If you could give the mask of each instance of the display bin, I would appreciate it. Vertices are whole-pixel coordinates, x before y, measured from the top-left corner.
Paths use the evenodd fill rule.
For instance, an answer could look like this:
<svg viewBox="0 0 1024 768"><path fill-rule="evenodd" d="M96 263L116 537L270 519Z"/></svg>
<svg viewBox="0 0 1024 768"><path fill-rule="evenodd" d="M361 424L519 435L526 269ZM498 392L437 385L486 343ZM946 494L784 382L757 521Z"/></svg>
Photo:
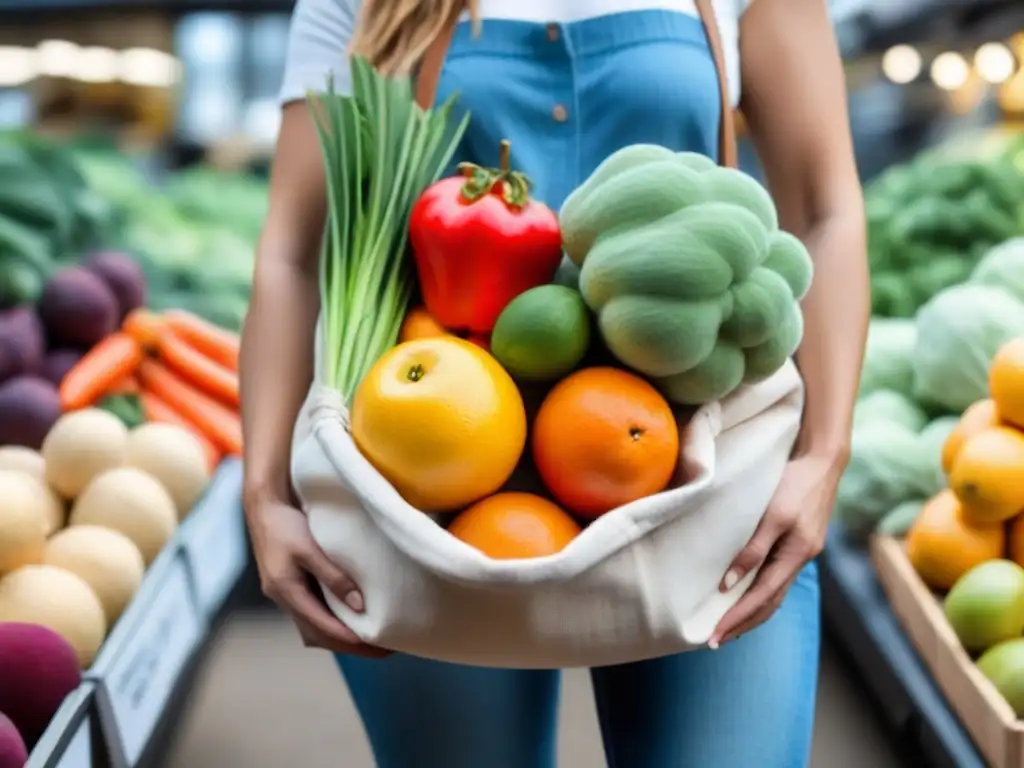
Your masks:
<svg viewBox="0 0 1024 768"><path fill-rule="evenodd" d="M35 747L26 764L26 768L111 768L121 764L109 750L110 737L100 715L95 683L85 682L68 696L53 718L49 726Z"/></svg>
<svg viewBox="0 0 1024 768"><path fill-rule="evenodd" d="M883 588L912 643L943 693L990 766L994 768L1019 768L1024 765L1024 727L1010 706L989 680L983 676L962 646L947 621L940 601L916 573L907 557L901 540L886 536L876 536L871 541L871 555Z"/></svg>

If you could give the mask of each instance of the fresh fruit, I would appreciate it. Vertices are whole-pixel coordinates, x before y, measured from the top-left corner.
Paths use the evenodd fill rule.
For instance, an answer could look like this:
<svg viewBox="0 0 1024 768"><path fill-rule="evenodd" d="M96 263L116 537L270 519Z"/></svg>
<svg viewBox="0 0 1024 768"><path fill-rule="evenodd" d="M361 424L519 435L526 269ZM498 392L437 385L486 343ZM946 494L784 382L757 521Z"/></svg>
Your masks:
<svg viewBox="0 0 1024 768"><path fill-rule="evenodd" d="M553 503L533 494L517 492L504 492L481 500L457 516L448 527L449 533L493 559L511 559L545 557L561 551L581 532L581 528L575 520Z"/></svg>
<svg viewBox="0 0 1024 768"><path fill-rule="evenodd" d="M74 649L61 636L50 629L37 625L12 622L0 624L0 679L4 679L4 685L0 687L0 711L6 714L17 727L29 745L34 745L67 695L77 688L81 680L81 672Z"/></svg>
<svg viewBox="0 0 1024 768"><path fill-rule="evenodd" d="M101 252L90 255L82 262L82 266L99 277L106 285L117 299L118 309L117 320L121 320L132 310L144 305L146 298L146 278L140 263L127 254L115 252Z"/></svg>
<svg viewBox="0 0 1024 768"><path fill-rule="evenodd" d="M143 557L133 541L117 530L91 525L75 525L60 531L47 541L42 560L44 564L62 568L82 578L93 590L103 606L108 628L113 626L141 585L145 570Z"/></svg>
<svg viewBox="0 0 1024 768"><path fill-rule="evenodd" d="M942 449L942 466L947 476L952 470L952 466L964 443L969 439L983 431L1000 424L1000 417L993 399L984 399L976 402L967 408L961 416L957 426L947 438Z"/></svg>
<svg viewBox="0 0 1024 768"><path fill-rule="evenodd" d="M49 278L39 302L39 312L51 340L56 345L89 348L114 331L119 321L119 308L117 300L113 293L99 277L82 267L64 267Z"/></svg>
<svg viewBox="0 0 1024 768"><path fill-rule="evenodd" d="M558 220L552 209L530 197L527 177L510 167L510 143L502 141L498 169L466 164L460 166L460 174L437 182L426 189L410 211L409 235L425 306L434 318L448 330L478 334L490 334L500 313L513 298L531 288L551 282L562 257Z"/></svg>
<svg viewBox="0 0 1024 768"><path fill-rule="evenodd" d="M552 284L540 286L526 291L512 300L499 315L491 337L491 352L514 378L526 381L554 381L562 378L572 371L586 355L590 340L590 315L578 292L566 287Z"/></svg>
<svg viewBox="0 0 1024 768"><path fill-rule="evenodd" d="M18 730L13 723L4 713L0 712L0 768L21 768L28 764L28 748Z"/></svg>
<svg viewBox="0 0 1024 768"><path fill-rule="evenodd" d="M756 382L773 374L789 359L803 336L803 317L798 303L810 286L812 259L799 239L779 229L776 209L769 194L755 179L735 169L717 167L711 159L697 153L677 153L654 145L633 145L612 154L564 202L560 214L565 253L581 268L579 289L588 306L597 314L599 330L609 349L627 366L655 379L656 386L673 402L698 405L726 396L744 382Z"/></svg>
<svg viewBox="0 0 1024 768"><path fill-rule="evenodd" d="M965 648L972 652L982 651L1001 641L1020 636L1024 630L1024 568L1010 560L996 559L979 564L964 574L952 587L945 599L944 608L947 619Z"/></svg>
<svg viewBox="0 0 1024 768"><path fill-rule="evenodd" d="M85 581L64 569L46 565L27 565L0 578L0 626L4 622L36 624L50 629L65 639L73 648L81 668L87 668L93 660L104 639L107 628L104 610L98 598Z"/></svg>
<svg viewBox="0 0 1024 768"><path fill-rule="evenodd" d="M126 465L140 469L158 480L167 490L174 501L179 521L191 511L211 481L207 457L200 441L192 432L182 427L164 423L150 423L139 426L130 432L126 452Z"/></svg>
<svg viewBox="0 0 1024 768"><path fill-rule="evenodd" d="M673 412L665 400L648 382L633 374L614 368L587 368L570 375L553 388L542 403L533 425L532 455L541 479L559 503L570 511L587 518L595 518L617 507L664 490L672 478L679 461L679 432Z"/></svg>
<svg viewBox="0 0 1024 768"><path fill-rule="evenodd" d="M948 489L939 493L924 505L908 532L905 543L907 556L915 570L926 584L937 590L949 590L964 573L981 563L1003 557L1006 540L1004 526L977 526L965 520L959 499Z"/></svg>
<svg viewBox="0 0 1024 768"><path fill-rule="evenodd" d="M25 472L14 470L1 470L0 475L0 575L13 571L21 566L41 562L50 522L50 499L44 486L38 479Z"/></svg>
<svg viewBox="0 0 1024 768"><path fill-rule="evenodd" d="M1024 509L1024 434L1010 427L997 426L981 432L965 442L954 461L950 474L950 487L960 500L965 518L979 524L995 524L1004 522Z"/></svg>
<svg viewBox="0 0 1024 768"><path fill-rule="evenodd" d="M366 458L415 507L430 512L458 509L498 490L511 475L523 451L526 438L526 418L523 401L513 381L495 359L471 343L453 337L415 340L390 349L371 369L356 392L351 413L351 433L356 444Z"/></svg>
<svg viewBox="0 0 1024 768"><path fill-rule="evenodd" d="M1000 643L988 649L977 661L977 667L985 677L989 679L1019 717L1024 717L1024 638L1013 638Z"/></svg>
<svg viewBox="0 0 1024 768"><path fill-rule="evenodd" d="M45 462L40 453L34 450L19 446L0 446L0 471L8 470L26 473L36 479L46 498L45 504L45 534L47 538L64 525L67 511L65 502L45 481Z"/></svg>
<svg viewBox="0 0 1024 768"><path fill-rule="evenodd" d="M398 343L403 343L407 341L423 338L434 338L447 335L447 330L435 320L423 306L410 308L404 319L399 332Z"/></svg>
<svg viewBox="0 0 1024 768"><path fill-rule="evenodd" d="M1019 515L1012 519L1007 529L1007 553L1010 559L1024 567L1024 515Z"/></svg>
<svg viewBox="0 0 1024 768"><path fill-rule="evenodd" d="M177 411L160 398L150 392L143 392L138 396L145 418L148 422L174 425L190 432L201 445L206 461L208 472L212 474L222 459L223 452L196 427Z"/></svg>
<svg viewBox="0 0 1024 768"><path fill-rule="evenodd" d="M65 414L56 422L44 441L41 449L46 465L46 481L66 499L75 499L97 475L123 464L128 441L128 431L122 422L112 414L100 409L92 408Z"/></svg>
<svg viewBox="0 0 1024 768"><path fill-rule="evenodd" d="M48 433L62 414L58 392L54 385L40 377L26 375L12 378L0 385L0 444L19 445L31 448L39 448Z"/></svg>
<svg viewBox="0 0 1024 768"><path fill-rule="evenodd" d="M1019 427L1024 427L1024 337L1018 337L1004 344L995 355L989 367L989 388L990 396L1003 419Z"/></svg>
<svg viewBox="0 0 1024 768"><path fill-rule="evenodd" d="M74 502L69 519L69 526L96 525L119 531L132 541L140 551L147 566L153 562L174 533L178 520L173 500L167 490L151 475L132 467L119 467L105 472L94 478Z"/></svg>

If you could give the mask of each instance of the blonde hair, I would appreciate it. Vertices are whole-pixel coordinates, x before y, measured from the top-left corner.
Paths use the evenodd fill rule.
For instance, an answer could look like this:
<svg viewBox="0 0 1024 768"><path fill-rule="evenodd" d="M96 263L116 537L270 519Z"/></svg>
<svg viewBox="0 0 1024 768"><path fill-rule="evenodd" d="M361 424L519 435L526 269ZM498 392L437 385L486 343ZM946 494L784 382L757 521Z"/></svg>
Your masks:
<svg viewBox="0 0 1024 768"><path fill-rule="evenodd" d="M363 56L385 75L403 75L411 73L421 61L431 44L448 25L454 23L464 10L469 12L476 31L479 27L478 0L364 0L352 45L352 53Z"/></svg>

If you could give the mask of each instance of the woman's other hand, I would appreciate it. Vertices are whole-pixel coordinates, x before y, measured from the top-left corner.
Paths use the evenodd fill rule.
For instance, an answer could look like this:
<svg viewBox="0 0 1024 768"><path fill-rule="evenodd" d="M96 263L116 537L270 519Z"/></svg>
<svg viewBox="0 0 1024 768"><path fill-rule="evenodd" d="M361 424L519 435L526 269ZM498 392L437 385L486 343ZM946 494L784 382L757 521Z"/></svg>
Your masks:
<svg viewBox="0 0 1024 768"><path fill-rule="evenodd" d="M318 591L317 581L354 611L361 612L364 608L362 595L350 577L336 566L315 542L304 514L289 504L278 502L257 502L248 506L247 513L262 589L265 595L291 616L306 646L321 648L334 652L377 658L386 656L389 652L365 644L329 610Z"/></svg>
<svg viewBox="0 0 1024 768"><path fill-rule="evenodd" d="M805 456L790 461L766 512L750 541L734 560L721 584L722 591L732 587L750 571L760 565L760 569L749 589L719 623L708 644L714 648L751 630L769 619L779 606L801 569L821 552L824 546L830 516L843 463L815 456Z"/></svg>

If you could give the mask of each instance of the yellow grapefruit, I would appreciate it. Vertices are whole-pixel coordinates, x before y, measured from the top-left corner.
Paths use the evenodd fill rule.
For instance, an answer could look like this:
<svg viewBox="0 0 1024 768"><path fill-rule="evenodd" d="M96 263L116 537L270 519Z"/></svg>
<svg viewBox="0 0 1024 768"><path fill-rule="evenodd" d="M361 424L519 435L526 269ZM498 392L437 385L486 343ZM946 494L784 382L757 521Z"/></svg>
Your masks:
<svg viewBox="0 0 1024 768"><path fill-rule="evenodd" d="M426 512L456 510L497 491L512 474L525 446L527 423L523 401L511 377L492 356L472 343L450 336L407 341L390 350L374 365L356 391L351 412L352 437L360 451L409 503Z"/></svg>

